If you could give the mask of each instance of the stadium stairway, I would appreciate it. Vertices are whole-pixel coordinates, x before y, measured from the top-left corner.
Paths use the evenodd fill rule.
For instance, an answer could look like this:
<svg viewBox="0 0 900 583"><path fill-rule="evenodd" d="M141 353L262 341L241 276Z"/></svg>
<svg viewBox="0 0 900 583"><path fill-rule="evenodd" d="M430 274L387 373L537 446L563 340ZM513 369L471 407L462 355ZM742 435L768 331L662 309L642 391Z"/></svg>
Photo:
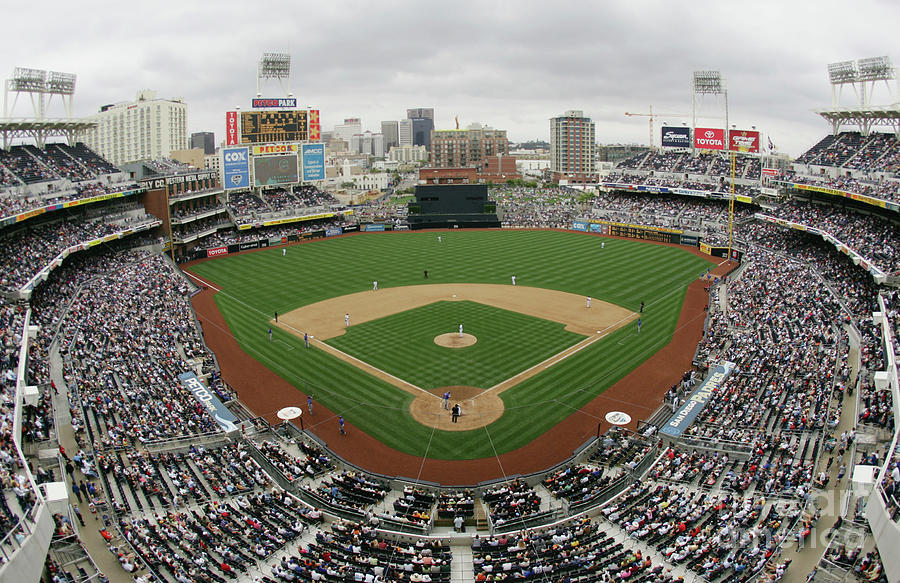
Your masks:
<svg viewBox="0 0 900 583"><path fill-rule="evenodd" d="M70 493L70 504L78 505L87 526L83 528L76 524L84 548L97 566L108 578L111 583L132 583L133 578L122 569L117 559L109 552L106 542L99 533L102 523L97 515L91 513L87 503L78 503L76 498L71 493L71 481L66 477L66 483ZM69 452L77 452L78 448L71 422L68 405L68 391L62 372L62 361L57 344L54 342L49 353L50 376L58 389L58 394L54 395L55 423L59 444ZM76 476L80 476L80 472L76 471Z"/></svg>

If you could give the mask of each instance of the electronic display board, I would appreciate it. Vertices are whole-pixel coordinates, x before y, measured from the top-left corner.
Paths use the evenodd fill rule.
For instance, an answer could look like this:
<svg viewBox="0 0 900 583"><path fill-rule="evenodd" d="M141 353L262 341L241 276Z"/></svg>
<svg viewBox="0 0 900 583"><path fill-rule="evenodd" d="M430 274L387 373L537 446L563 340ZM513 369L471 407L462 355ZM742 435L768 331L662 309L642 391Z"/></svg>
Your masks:
<svg viewBox="0 0 900 583"><path fill-rule="evenodd" d="M254 176L254 182L255 186L268 186L290 184L295 184L299 182L299 178L298 157L296 153L291 155L277 156L257 156L253 158Z"/></svg>
<svg viewBox="0 0 900 583"><path fill-rule="evenodd" d="M253 111L241 112L241 144L248 144L274 142L291 142L306 141L308 137L307 114L306 110L271 110L269 111Z"/></svg>

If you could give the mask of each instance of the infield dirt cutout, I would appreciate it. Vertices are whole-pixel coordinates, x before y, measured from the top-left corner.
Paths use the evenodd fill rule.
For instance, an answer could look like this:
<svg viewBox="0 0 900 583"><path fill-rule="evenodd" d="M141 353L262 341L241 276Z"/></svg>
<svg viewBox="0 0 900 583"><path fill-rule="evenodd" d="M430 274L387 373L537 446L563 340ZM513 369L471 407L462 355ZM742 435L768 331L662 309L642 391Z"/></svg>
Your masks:
<svg viewBox="0 0 900 583"><path fill-rule="evenodd" d="M636 318L638 314L616 305L594 299L589 309L584 296L553 290L523 286L460 283L456 284L436 284L387 288L340 296L305 306L281 315L275 325L301 338L308 332L311 344L413 395L410 411L414 419L426 426L451 431L471 430L488 425L503 414L504 406L499 394L563 360ZM425 390L351 356L325 343L329 339L343 334L345 330L345 314L349 314L352 326L440 301L465 301L471 301L564 324L566 330L586 336L582 341L492 387L451 386ZM457 423L452 422L450 412L442 408L441 394L449 390L451 394L450 406L458 402L463 412ZM474 336L449 332L436 335L435 342L450 347L449 342L471 340L470 346L476 340ZM439 343L440 338L446 338L447 345Z"/></svg>

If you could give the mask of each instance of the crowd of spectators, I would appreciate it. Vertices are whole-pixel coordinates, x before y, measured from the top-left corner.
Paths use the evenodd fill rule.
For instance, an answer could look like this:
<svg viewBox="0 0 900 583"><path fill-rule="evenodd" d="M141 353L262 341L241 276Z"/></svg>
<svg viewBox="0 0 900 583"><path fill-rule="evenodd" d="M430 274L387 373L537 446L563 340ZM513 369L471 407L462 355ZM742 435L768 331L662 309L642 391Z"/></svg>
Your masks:
<svg viewBox="0 0 900 583"><path fill-rule="evenodd" d="M64 250L123 230L122 225L99 220L90 221L76 220L62 221L26 227L23 232L9 233L0 243L0 270L4 274L0 278L0 288L7 290L17 290L29 281ZM131 221L132 226L141 222L156 220L152 215L145 215Z"/></svg>
<svg viewBox="0 0 900 583"><path fill-rule="evenodd" d="M900 271L900 230L896 224L881 216L856 213L839 207L807 203L793 199L766 213L776 217L818 228L829 233L887 273L894 273Z"/></svg>
<svg viewBox="0 0 900 583"><path fill-rule="evenodd" d="M302 441L298 444L303 455L293 455L287 452L278 442L271 440L266 440L258 444L259 449L265 456L282 474L288 481L294 482L304 477L313 478L319 477L329 470L333 469L334 465L328 456L319 449Z"/></svg>
<svg viewBox="0 0 900 583"><path fill-rule="evenodd" d="M64 329L61 352L65 357L65 378L74 399L79 399L86 413L89 435L96 449L130 447L140 443L218 431L218 425L208 412L178 380L178 374L194 370L194 359L198 356L210 367L212 356L204 352L191 359L185 351L201 344L187 297L192 288L162 256L151 256L119 267L116 272L103 274L85 283L69 307Z"/></svg>
<svg viewBox="0 0 900 583"><path fill-rule="evenodd" d="M700 152L692 154L688 152L665 150L646 152L619 162L616 166L616 170L622 175L633 177L639 175L634 172L625 172L629 170L644 173L648 172L686 175L682 177L687 179L687 175L703 175L713 177L731 177L731 164L730 157L714 153ZM760 181L760 166L758 157L743 155L735 155L735 178ZM611 178L607 181L618 181Z"/></svg>
<svg viewBox="0 0 900 583"><path fill-rule="evenodd" d="M808 166L831 166L873 172L897 172L900 167L900 146L895 136L887 133L872 132L867 136L862 136L859 132L850 131L826 136L796 160L797 164L804 164Z"/></svg>
<svg viewBox="0 0 900 583"><path fill-rule="evenodd" d="M583 212L584 206L580 199L580 192L571 190L551 188L543 189L501 186L490 189L490 193L497 204L498 214L503 226L516 227L536 227L569 228L574 220Z"/></svg>
<svg viewBox="0 0 900 583"><path fill-rule="evenodd" d="M330 193L326 191L320 191L313 186L299 186L292 188L275 188L264 190L258 194L251 192L230 193L227 205L238 220L248 220L260 217L277 216L291 216L318 209L323 210L327 207L338 204L337 199Z"/></svg>
<svg viewBox="0 0 900 583"><path fill-rule="evenodd" d="M648 583L675 583L684 579L661 564L654 565L652 559L641 551L628 548L601 529L600 524L587 518L582 518L547 530L527 531L506 535L483 537L476 535L471 543L475 581L547 580L551 578L574 583L581 581L640 581Z"/></svg>
<svg viewBox="0 0 900 583"><path fill-rule="evenodd" d="M833 177L825 175L812 175L788 173L782 179L799 184L807 184L857 194L873 197L895 202L900 202L900 181L888 178L869 179L855 178L848 176Z"/></svg>
<svg viewBox="0 0 900 583"><path fill-rule="evenodd" d="M491 520L495 527L513 521L519 520L540 512L541 500L533 488L523 481L517 479L501 484L482 493L482 498L489 507Z"/></svg>

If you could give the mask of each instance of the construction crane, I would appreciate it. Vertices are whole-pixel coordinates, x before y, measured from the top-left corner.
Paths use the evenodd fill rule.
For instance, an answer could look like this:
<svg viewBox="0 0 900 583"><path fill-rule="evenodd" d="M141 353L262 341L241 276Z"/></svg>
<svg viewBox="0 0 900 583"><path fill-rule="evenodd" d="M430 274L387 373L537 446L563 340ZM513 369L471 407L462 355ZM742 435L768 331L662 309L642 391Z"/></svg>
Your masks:
<svg viewBox="0 0 900 583"><path fill-rule="evenodd" d="M689 117L689 114L669 113L654 113L651 105L650 104L648 113L639 113L625 112L625 115L631 117L649 117L649 146L651 150L654 148L654 134L653 132L654 118L661 117L684 118Z"/></svg>

